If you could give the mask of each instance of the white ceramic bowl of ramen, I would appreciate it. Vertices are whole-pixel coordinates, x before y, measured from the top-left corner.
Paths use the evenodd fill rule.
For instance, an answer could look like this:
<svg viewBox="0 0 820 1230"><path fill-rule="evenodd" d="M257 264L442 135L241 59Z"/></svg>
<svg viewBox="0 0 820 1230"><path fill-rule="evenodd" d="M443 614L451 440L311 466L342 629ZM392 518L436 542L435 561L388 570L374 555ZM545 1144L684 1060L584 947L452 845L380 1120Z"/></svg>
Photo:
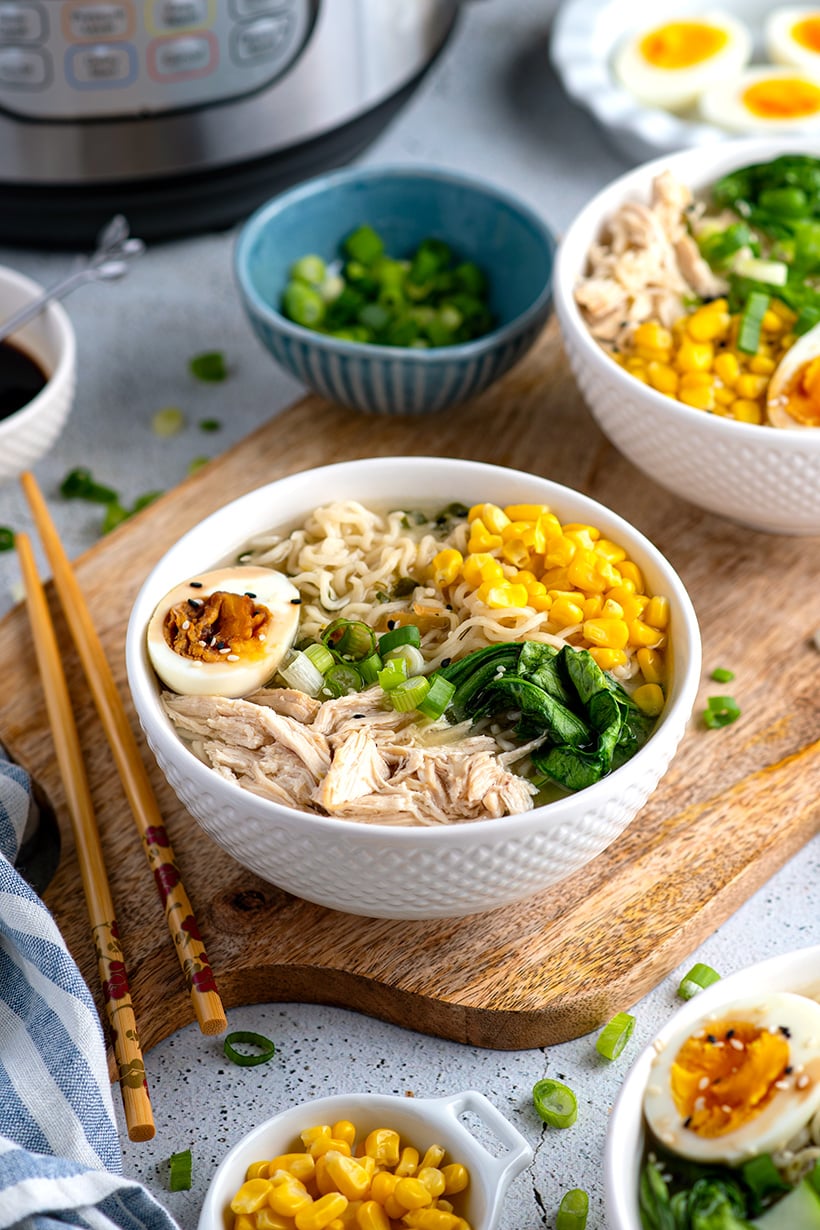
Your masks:
<svg viewBox="0 0 820 1230"><path fill-rule="evenodd" d="M820 534L820 429L782 429L735 421L696 409L649 387L618 366L593 338L575 301L574 291L586 268L590 247L600 237L608 220L627 202L649 203L653 178L667 170L698 195L731 169L770 160L786 152L818 155L817 139L801 137L788 140L771 138L731 141L663 156L621 176L595 196L577 216L565 234L557 255L554 279L555 306L571 366L581 390L599 426L621 453L652 479L676 495L704 509L761 531L794 535Z"/></svg>
<svg viewBox="0 0 820 1230"><path fill-rule="evenodd" d="M495 909L535 893L577 871L607 847L635 817L664 774L683 735L695 700L700 670L700 638L695 614L683 584L669 563L647 539L619 516L587 497L535 475L469 461L423 457L364 459L298 473L253 491L217 511L181 538L154 567L137 597L129 623L126 652L129 686L146 738L170 785L207 834L241 864L284 890L324 906L361 915L391 918L455 917ZM547 503L562 522L590 524L623 548L644 573L648 591L669 598L672 669L664 709L649 739L629 761L594 784L567 797L515 814L436 826L371 823L299 810L256 795L204 764L178 736L161 703L160 686L147 654L146 631L156 604L178 583L241 555L249 540L272 529L291 530L318 506L334 500L355 500L372 509L441 508L456 500L467 504Z"/></svg>
<svg viewBox="0 0 820 1230"><path fill-rule="evenodd" d="M605 1192L608 1230L642 1230L639 1208L639 1179L646 1146L646 1133L643 1106L653 1061L669 1042L698 1024L705 1016L720 1015L723 1009L756 996L764 1004L767 995L784 992L820 999L820 946L812 946L771 958L728 976L699 993L672 1016L653 1042L637 1059L627 1074L608 1123L605 1160Z"/></svg>

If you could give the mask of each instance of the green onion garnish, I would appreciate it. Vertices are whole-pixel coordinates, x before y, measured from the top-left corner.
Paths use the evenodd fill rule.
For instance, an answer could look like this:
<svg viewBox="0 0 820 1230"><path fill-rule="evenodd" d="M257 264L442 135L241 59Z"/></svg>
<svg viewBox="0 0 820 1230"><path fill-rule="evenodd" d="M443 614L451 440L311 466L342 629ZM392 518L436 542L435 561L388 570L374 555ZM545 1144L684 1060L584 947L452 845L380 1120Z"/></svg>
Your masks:
<svg viewBox="0 0 820 1230"><path fill-rule="evenodd" d="M220 420L215 418L206 418L199 421L199 427L201 431L208 433L213 433L221 430L222 424Z"/></svg>
<svg viewBox="0 0 820 1230"><path fill-rule="evenodd" d="M683 978L678 988L678 996L687 1001L712 984L720 980L720 975L711 967L702 963L696 963Z"/></svg>
<svg viewBox="0 0 820 1230"><path fill-rule="evenodd" d="M166 406L153 414L151 424L153 433L162 438L170 437L179 433L185 427L185 417L182 410L175 406Z"/></svg>
<svg viewBox="0 0 820 1230"><path fill-rule="evenodd" d="M752 291L747 300L741 315L737 344L739 351L750 354L756 354L759 348L762 321L769 304L770 296L760 291Z"/></svg>
<svg viewBox="0 0 820 1230"><path fill-rule="evenodd" d="M169 1190L173 1192L191 1189L192 1183L192 1158L191 1149L172 1154L169 1159L170 1172L169 1179Z"/></svg>
<svg viewBox="0 0 820 1230"><path fill-rule="evenodd" d="M351 665L343 663L336 663L324 675L320 694L339 698L360 691L362 686L362 679L357 669Z"/></svg>
<svg viewBox="0 0 820 1230"><path fill-rule="evenodd" d="M556 1230L585 1230L588 1215L589 1201L587 1193L582 1189L572 1189L564 1194L561 1200L557 1214L555 1224Z"/></svg>
<svg viewBox="0 0 820 1230"><path fill-rule="evenodd" d="M410 644L404 644L388 651L385 656L385 662L399 658L403 659L406 663L408 676L421 674L425 666L425 661L422 652L417 646Z"/></svg>
<svg viewBox="0 0 820 1230"><path fill-rule="evenodd" d="M383 663L381 658L378 653L374 653L357 664L357 668L365 685L368 685L376 683L379 671L383 669Z"/></svg>
<svg viewBox="0 0 820 1230"><path fill-rule="evenodd" d="M730 725L740 717L741 711L735 700L729 696L717 696L707 699L707 708L702 715L704 724L711 729L721 728Z"/></svg>
<svg viewBox="0 0 820 1230"><path fill-rule="evenodd" d="M399 712L409 712L417 708L427 695L430 686L425 676L415 676L410 678L403 680L390 689L389 696L392 707Z"/></svg>
<svg viewBox="0 0 820 1230"><path fill-rule="evenodd" d="M188 475L191 476L196 473L207 464L212 459L204 456L199 456L191 460L188 465L187 470Z"/></svg>
<svg viewBox="0 0 820 1230"><path fill-rule="evenodd" d="M758 1204L762 1208L769 1197L791 1190L791 1185L784 1180L774 1163L770 1154L764 1153L751 1158L742 1164L741 1169L744 1182L749 1186Z"/></svg>
<svg viewBox="0 0 820 1230"><path fill-rule="evenodd" d="M228 375L224 355L219 351L203 352L189 360L189 372L194 378L204 382L211 383L224 381Z"/></svg>
<svg viewBox="0 0 820 1230"><path fill-rule="evenodd" d="M63 479L60 486L60 494L67 499L81 499L97 503L106 504L116 501L118 497L116 491L95 481L89 469L85 467L78 467L68 472Z"/></svg>
<svg viewBox="0 0 820 1230"><path fill-rule="evenodd" d="M229 1033L224 1040L223 1052L227 1058L240 1067L255 1066L269 1061L275 1055L275 1045L270 1039L256 1032L239 1030ZM237 1043L256 1047L259 1054L245 1054L234 1049Z"/></svg>
<svg viewBox="0 0 820 1230"><path fill-rule="evenodd" d="M11 528L4 526L0 526L0 552L13 549L15 541L15 533Z"/></svg>
<svg viewBox="0 0 820 1230"><path fill-rule="evenodd" d="M429 679L429 689L426 696L417 706L420 713L427 718L435 720L443 715L456 691L456 685L438 674L434 674Z"/></svg>
<svg viewBox="0 0 820 1230"><path fill-rule="evenodd" d="M381 635L378 642L378 651L383 656L392 650L404 645L411 645L419 648L421 644L420 629L414 624L407 624L395 628Z"/></svg>
<svg viewBox="0 0 820 1230"><path fill-rule="evenodd" d="M722 668L715 668L711 673L711 679L717 682L729 682L735 679L734 672L728 669Z"/></svg>
<svg viewBox="0 0 820 1230"><path fill-rule="evenodd" d="M304 654L319 671L324 675L334 664L334 659L332 655L325 645L317 642L304 647Z"/></svg>
<svg viewBox="0 0 820 1230"><path fill-rule="evenodd" d="M335 620L324 629L321 636L322 643L335 653L338 657L348 661L360 661L370 656L376 650L376 637L372 628L362 621L341 618Z"/></svg>
<svg viewBox="0 0 820 1230"><path fill-rule="evenodd" d="M620 1055L632 1034L635 1024L635 1017L627 1013L621 1012L615 1015L603 1028L596 1042L596 1051L608 1060L614 1060Z"/></svg>
<svg viewBox="0 0 820 1230"><path fill-rule="evenodd" d="M377 676L378 683L384 691L389 692L400 683L407 679L407 669L406 662L401 658L396 658L388 661L382 670L378 671Z"/></svg>
<svg viewBox="0 0 820 1230"><path fill-rule="evenodd" d="M537 1082L533 1088L532 1096L535 1108L542 1120L551 1126L559 1128L569 1128L577 1119L577 1098L569 1087L562 1083L551 1079L546 1078Z"/></svg>

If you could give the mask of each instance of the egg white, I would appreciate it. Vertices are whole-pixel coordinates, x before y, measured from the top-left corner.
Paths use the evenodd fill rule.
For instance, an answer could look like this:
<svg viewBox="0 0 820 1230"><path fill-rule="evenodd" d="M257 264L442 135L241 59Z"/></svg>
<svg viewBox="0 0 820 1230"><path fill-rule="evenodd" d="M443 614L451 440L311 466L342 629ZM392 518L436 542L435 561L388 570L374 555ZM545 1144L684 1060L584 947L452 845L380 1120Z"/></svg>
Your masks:
<svg viewBox="0 0 820 1230"><path fill-rule="evenodd" d="M775 63L794 66L810 72L820 72L820 51L815 51L798 41L794 32L795 28L800 22L813 17L820 24L820 9L804 6L795 6L776 9L769 16L765 25L765 44L769 58Z"/></svg>
<svg viewBox="0 0 820 1230"><path fill-rule="evenodd" d="M211 695L238 698L257 690L270 680L294 640L299 622L299 591L281 572L262 567L244 566L225 568L195 575L171 589L157 605L147 628L147 650L154 669L166 687L180 694ZM164 623L169 610L188 599L204 599L217 591L239 594L253 593L256 605L266 607L271 615L264 641L255 646L252 655L240 654L238 660L228 660L228 654L213 663L187 657L175 651L165 638Z"/></svg>
<svg viewBox="0 0 820 1230"><path fill-rule="evenodd" d="M752 50L752 40L748 29L733 16L718 10L681 18L670 18L645 27L632 35L622 44L616 55L613 66L615 74L622 85L644 103L672 110L683 110L693 105L704 90L714 83L738 74L749 61ZM664 68L649 63L641 49L642 41L655 30L669 24L673 20L684 20L715 27L727 35L727 43L707 59L689 66L677 68Z"/></svg>
<svg viewBox="0 0 820 1230"><path fill-rule="evenodd" d="M707 122L739 134L760 134L810 132L820 132L820 110L808 115L789 117L767 117L756 114L744 103L744 94L750 87L763 81L782 79L797 79L820 89L820 71L810 73L802 69L783 67L760 66L748 69L731 80L721 82L707 89L700 98L699 111L702 118Z"/></svg>
<svg viewBox="0 0 820 1230"><path fill-rule="evenodd" d="M820 355L820 323L801 336L785 354L770 378L767 394L767 417L770 424L779 428L788 428L818 430L814 425L800 422L789 415L788 398L784 395L797 372L807 364Z"/></svg>
<svg viewBox="0 0 820 1230"><path fill-rule="evenodd" d="M659 1141L674 1153L698 1161L738 1165L750 1157L783 1148L800 1130L820 1107L820 1003L800 995L783 992L738 1001L721 1008L673 1037L653 1060L644 1100L644 1110L647 1122ZM685 1127L671 1094L671 1068L682 1046L692 1036L728 1019L745 1022L777 1032L783 1027L788 1028L789 1061L792 1071L785 1079L788 1087L777 1090L767 1105L736 1128L716 1137L705 1138Z"/></svg>

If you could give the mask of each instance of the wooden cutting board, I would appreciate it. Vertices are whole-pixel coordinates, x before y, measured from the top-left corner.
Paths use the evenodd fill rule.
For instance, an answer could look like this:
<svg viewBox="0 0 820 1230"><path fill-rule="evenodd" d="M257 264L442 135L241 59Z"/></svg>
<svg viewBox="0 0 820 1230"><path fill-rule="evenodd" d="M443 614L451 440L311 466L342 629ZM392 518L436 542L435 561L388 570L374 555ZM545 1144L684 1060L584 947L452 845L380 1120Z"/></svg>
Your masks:
<svg viewBox="0 0 820 1230"><path fill-rule="evenodd" d="M705 675L698 707L672 767L643 811L615 846L570 879L514 907L459 920L385 922L340 914L298 900L253 876L216 847L181 806L142 746L226 1007L255 1002L313 1001L340 1005L445 1038L500 1050L538 1047L584 1034L652 988L820 828L820 654L812 638L819 625L820 540L761 535L699 511L664 492L620 457L601 435L575 389L554 322L528 357L499 384L471 404L430 418L393 420L356 414L311 396L279 415L77 560L77 573L123 693L127 695L123 652L128 610L147 571L180 534L212 510L259 484L304 468L365 455L432 454L478 459L533 471L594 496L640 528L670 558L691 594L702 626ZM147 1049L193 1019L150 874L69 636L50 593L89 770L143 1045ZM45 897L85 977L96 993L96 968L61 784L55 766L39 682L33 675L25 611L17 607L0 624L1 740L38 781L56 810L62 834L63 858ZM732 727L709 732L696 719L708 695L728 689L707 679L714 666L730 667L743 717Z"/></svg>

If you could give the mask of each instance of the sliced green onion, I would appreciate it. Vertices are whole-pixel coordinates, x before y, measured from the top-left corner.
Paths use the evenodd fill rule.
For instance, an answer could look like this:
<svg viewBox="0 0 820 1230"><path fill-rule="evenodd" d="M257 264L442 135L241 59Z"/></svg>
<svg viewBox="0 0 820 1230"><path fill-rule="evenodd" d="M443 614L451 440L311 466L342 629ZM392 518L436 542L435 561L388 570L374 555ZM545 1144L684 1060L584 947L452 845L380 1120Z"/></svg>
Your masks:
<svg viewBox="0 0 820 1230"><path fill-rule="evenodd" d="M762 321L769 304L770 297L765 292L753 291L749 296L743 309L741 316L737 343L738 349L745 353L756 354L759 348Z"/></svg>
<svg viewBox="0 0 820 1230"><path fill-rule="evenodd" d="M209 351L193 357L189 360L189 371L193 377L203 382L212 383L224 381L228 375L224 355L219 351Z"/></svg>
<svg viewBox="0 0 820 1230"><path fill-rule="evenodd" d="M77 467L68 472L63 479L60 486L60 494L67 499L81 499L97 503L107 504L117 500L118 496L116 491L95 481L89 469L85 467Z"/></svg>
<svg viewBox="0 0 820 1230"><path fill-rule="evenodd" d="M351 661L360 661L370 656L376 650L376 636L372 628L362 621L353 621L341 618L334 621L323 630L321 638L322 643L343 659Z"/></svg>
<svg viewBox="0 0 820 1230"><path fill-rule="evenodd" d="M339 698L360 691L362 686L362 677L354 666L344 663L337 663L328 670L324 676L320 691L321 695L330 695L335 698Z"/></svg>
<svg viewBox="0 0 820 1230"><path fill-rule="evenodd" d="M170 437L180 432L185 427L185 417L182 410L175 406L167 406L154 413L151 424L153 433L160 437Z"/></svg>
<svg viewBox="0 0 820 1230"><path fill-rule="evenodd" d="M732 272L742 277L779 287L785 286L787 282L789 269L788 265L784 262L763 259L744 255L740 253L732 263Z"/></svg>
<svg viewBox="0 0 820 1230"><path fill-rule="evenodd" d="M583 1189L573 1189L563 1194L556 1217L555 1230L585 1230L589 1207L589 1196Z"/></svg>
<svg viewBox="0 0 820 1230"><path fill-rule="evenodd" d="M820 1197L820 1158L815 1163L812 1169L805 1177L806 1181L811 1184L811 1185Z"/></svg>
<svg viewBox="0 0 820 1230"><path fill-rule="evenodd" d="M632 1034L635 1024L635 1017L627 1013L621 1012L615 1015L603 1028L596 1042L596 1051L608 1060L614 1060L620 1055Z"/></svg>
<svg viewBox="0 0 820 1230"><path fill-rule="evenodd" d="M720 975L711 967L702 963L696 963L683 978L678 988L678 996L687 1001L709 986L720 980Z"/></svg>
<svg viewBox="0 0 820 1230"><path fill-rule="evenodd" d="M711 673L711 679L717 682L729 682L735 679L734 672L725 668L715 668Z"/></svg>
<svg viewBox="0 0 820 1230"><path fill-rule="evenodd" d="M169 1161L170 1170L169 1179L169 1190L173 1192L191 1189L192 1183L192 1158L191 1149L171 1154Z"/></svg>
<svg viewBox="0 0 820 1230"><path fill-rule="evenodd" d="M221 430L222 424L220 420L216 418L206 418L200 420L198 425L200 430L207 433L213 433Z"/></svg>
<svg viewBox="0 0 820 1230"><path fill-rule="evenodd" d="M319 696L321 690L324 685L324 676L304 651L296 651L286 666L280 667L279 672L289 687L315 698Z"/></svg>
<svg viewBox="0 0 820 1230"><path fill-rule="evenodd" d="M240 1067L255 1066L269 1061L275 1055L275 1045L270 1039L256 1032L239 1030L229 1033L224 1040L223 1052L227 1058ZM259 1054L245 1054L235 1049L237 1043L256 1047Z"/></svg>
<svg viewBox="0 0 820 1230"><path fill-rule="evenodd" d="M390 660L385 664L384 668L377 673L377 679L379 684L385 692L389 692L399 684L407 679L407 667L405 661L400 658Z"/></svg>
<svg viewBox="0 0 820 1230"><path fill-rule="evenodd" d="M384 244L379 234L369 225L363 224L346 237L343 246L344 250L351 260L367 265L371 264L384 253Z"/></svg>
<svg viewBox="0 0 820 1230"><path fill-rule="evenodd" d="M190 476L196 473L202 468L210 462L211 458L204 456L200 456L192 459L189 463L187 469L188 476Z"/></svg>
<svg viewBox="0 0 820 1230"><path fill-rule="evenodd" d="M420 649L413 644L404 644L388 651L385 657L385 662L399 658L403 659L407 666L408 676L421 674L425 666L425 661Z"/></svg>
<svg viewBox="0 0 820 1230"><path fill-rule="evenodd" d="M399 712L409 712L417 708L427 695L429 690L429 683L426 677L418 675L400 682L390 689L389 696L392 707Z"/></svg>
<svg viewBox="0 0 820 1230"><path fill-rule="evenodd" d="M545 1077L534 1085L532 1095L535 1108L542 1120L551 1126L559 1128L567 1128L573 1124L577 1117L577 1098L569 1087L562 1083Z"/></svg>
<svg viewBox="0 0 820 1230"><path fill-rule="evenodd" d="M740 717L741 711L735 700L729 696L717 696L707 699L707 708L702 715L704 723L710 729L722 728L731 724Z"/></svg>
<svg viewBox="0 0 820 1230"><path fill-rule="evenodd" d="M456 685L437 673L428 678L430 686L426 696L421 703L417 705L418 710L426 717L435 720L443 715L456 691Z"/></svg>
<svg viewBox="0 0 820 1230"><path fill-rule="evenodd" d="M766 1153L755 1156L742 1164L741 1169L743 1179L750 1189L760 1208L768 1197L791 1190L791 1185L785 1181L775 1165L770 1154Z"/></svg>
<svg viewBox="0 0 820 1230"><path fill-rule="evenodd" d="M324 282L326 275L326 266L324 261L320 256L313 254L308 254L295 261L290 270L290 277L318 287Z"/></svg>
<svg viewBox="0 0 820 1230"><path fill-rule="evenodd" d="M333 666L334 662L333 656L326 646L318 642L315 642L305 647L304 652L309 659L319 672L323 675Z"/></svg>
<svg viewBox="0 0 820 1230"><path fill-rule="evenodd" d="M15 532L11 528L4 526L0 526L0 552L13 549L15 541Z"/></svg>
<svg viewBox="0 0 820 1230"><path fill-rule="evenodd" d="M379 636L378 647L379 653L383 656L402 645L411 645L420 648L421 640L420 630L416 624L407 624L395 628Z"/></svg>
<svg viewBox="0 0 820 1230"><path fill-rule="evenodd" d="M364 683L369 685L377 682L378 674L383 667L383 663L381 658L378 653L374 653L357 664L357 668Z"/></svg>

